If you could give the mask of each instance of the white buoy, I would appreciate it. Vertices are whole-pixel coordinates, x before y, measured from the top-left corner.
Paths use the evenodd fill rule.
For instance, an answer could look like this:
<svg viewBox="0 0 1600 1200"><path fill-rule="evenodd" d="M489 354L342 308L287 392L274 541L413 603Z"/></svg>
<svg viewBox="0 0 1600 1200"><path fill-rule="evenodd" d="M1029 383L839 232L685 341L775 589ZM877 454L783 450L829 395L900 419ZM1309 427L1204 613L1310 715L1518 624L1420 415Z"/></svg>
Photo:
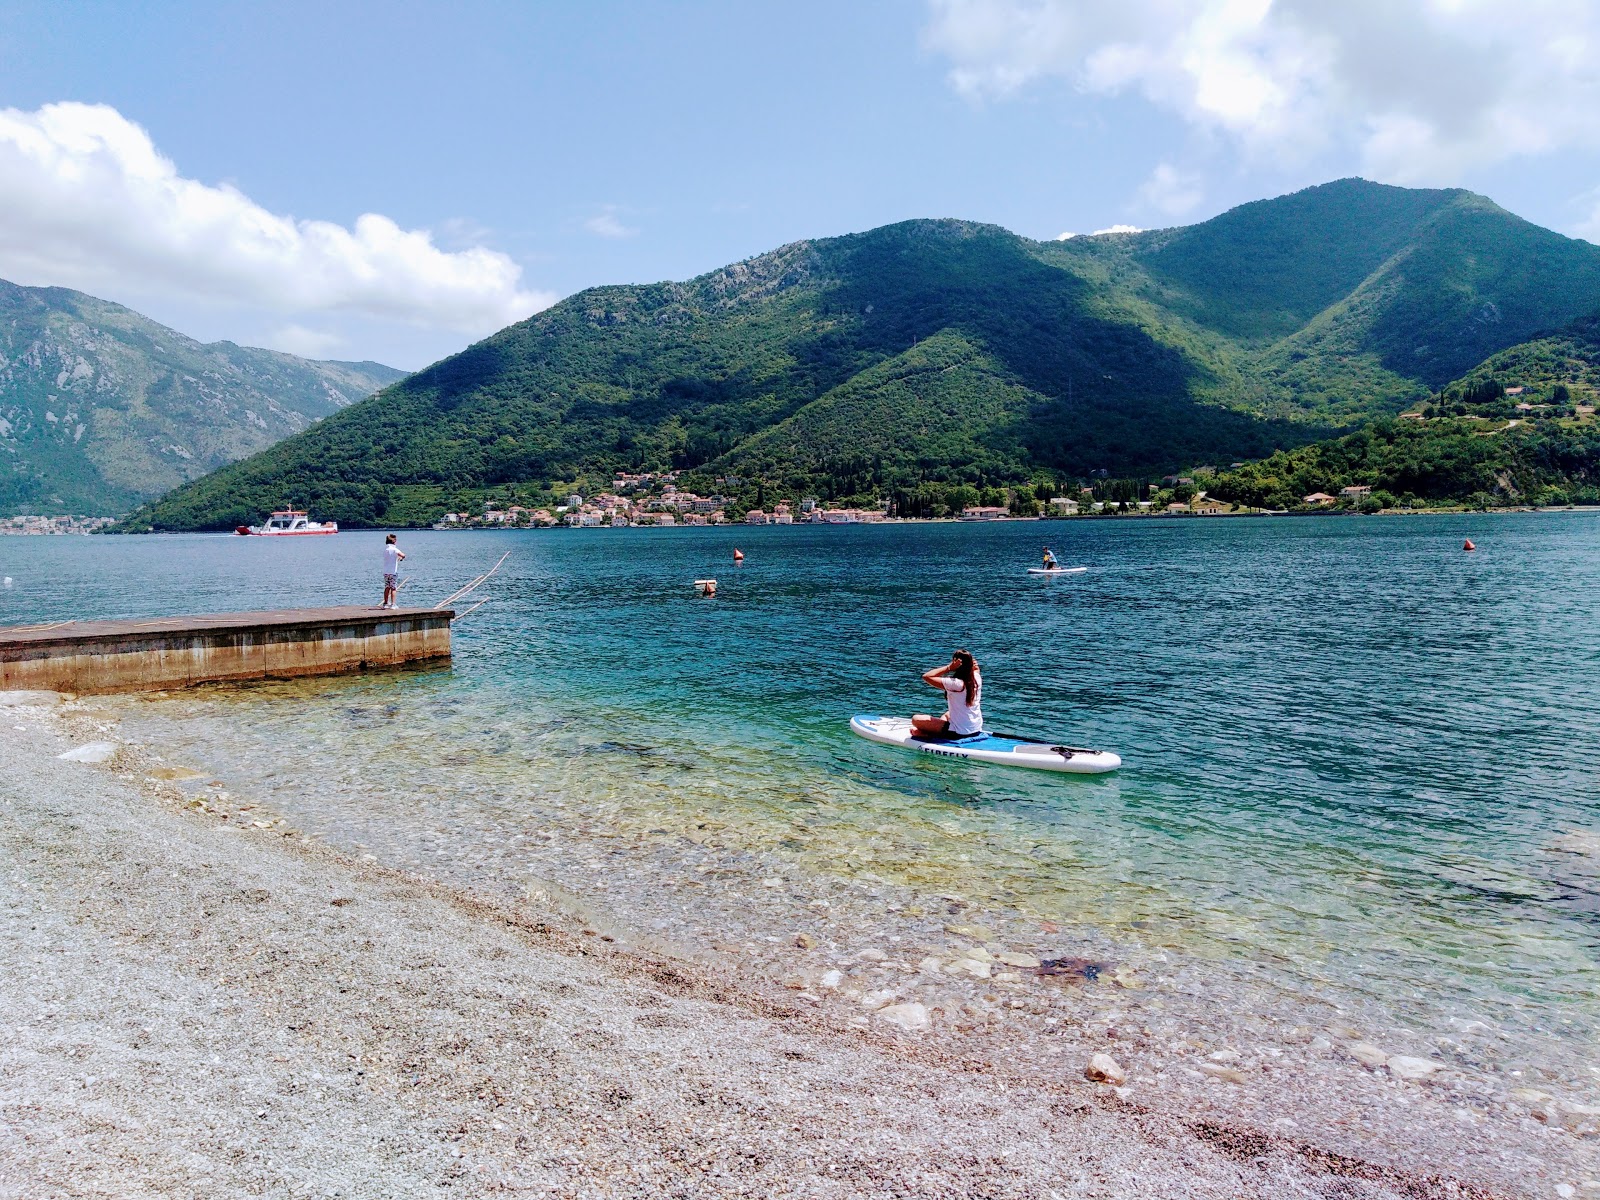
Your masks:
<svg viewBox="0 0 1600 1200"><path fill-rule="evenodd" d="M3 588L10 589L13 585L13 581L12 577L6 576L3 580Z"/></svg>

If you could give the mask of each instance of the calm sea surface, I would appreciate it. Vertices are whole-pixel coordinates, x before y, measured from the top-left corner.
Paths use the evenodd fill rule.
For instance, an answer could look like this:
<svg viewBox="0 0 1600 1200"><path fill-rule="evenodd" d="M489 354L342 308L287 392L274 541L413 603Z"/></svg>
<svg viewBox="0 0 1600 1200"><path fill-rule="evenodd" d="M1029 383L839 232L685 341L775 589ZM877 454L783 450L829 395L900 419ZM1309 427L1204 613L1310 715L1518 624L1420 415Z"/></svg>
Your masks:
<svg viewBox="0 0 1600 1200"><path fill-rule="evenodd" d="M1600 834L1600 518L1585 513L1400 519L1240 519L402 535L409 603L433 603L511 550L484 607L457 626L453 669L229 689L129 705L128 727L264 798L315 834L481 886L514 887L549 879L618 919L692 949L714 934L785 943L804 899L855 886L885 933L920 913L907 896L956 897L993 922L1061 923L1119 944L1256 973L1278 996L1317 996L1442 1032L1481 1022L1563 1073L1592 1058L1600 1008L1600 863L1562 849ZM0 538L0 623L376 601L382 535L349 532L333 538L278 541L224 537ZM916 677L959 644L981 660L989 725L1117 750L1126 766L1109 778L1067 778L967 765L870 745L847 732L851 713L925 711L936 698ZM1080 576L1028 577L1045 540ZM683 885L695 870L730 873L727 889ZM713 574L722 584L715 600L697 598L689 582Z"/></svg>

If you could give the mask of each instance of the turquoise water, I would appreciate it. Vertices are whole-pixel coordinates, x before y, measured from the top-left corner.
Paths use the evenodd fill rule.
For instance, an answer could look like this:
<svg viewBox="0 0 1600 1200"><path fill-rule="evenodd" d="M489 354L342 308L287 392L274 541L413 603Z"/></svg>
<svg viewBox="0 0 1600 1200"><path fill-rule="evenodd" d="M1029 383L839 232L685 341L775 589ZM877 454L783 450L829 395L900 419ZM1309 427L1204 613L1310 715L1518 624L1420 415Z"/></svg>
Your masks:
<svg viewBox="0 0 1600 1200"><path fill-rule="evenodd" d="M1298 997L1446 1034L1484 1022L1519 1055L1572 1079L1591 1055L1600 1004L1600 863L1560 849L1600 830L1600 518L1585 513L1397 519L1252 519L405 535L408 602L433 602L511 550L482 607L457 627L453 670L232 689L137 706L129 721L334 840L487 887L552 880L595 907L694 950L712 940L786 941L799 920L828 902L891 939L929 937L928 914L947 902L1015 935L1069 927L1086 947L1122 956L1177 955L1288 1003ZM381 534L290 542L205 537L0 539L0 623L375 600ZM1116 776L1075 779L933 760L852 738L851 713L924 711L938 698L916 678L960 644L981 660L989 726L1119 751L1126 765ZM1045 540L1080 576L1028 577ZM722 584L715 600L697 598L689 582L713 574ZM738 881L721 889L685 885L695 871Z"/></svg>

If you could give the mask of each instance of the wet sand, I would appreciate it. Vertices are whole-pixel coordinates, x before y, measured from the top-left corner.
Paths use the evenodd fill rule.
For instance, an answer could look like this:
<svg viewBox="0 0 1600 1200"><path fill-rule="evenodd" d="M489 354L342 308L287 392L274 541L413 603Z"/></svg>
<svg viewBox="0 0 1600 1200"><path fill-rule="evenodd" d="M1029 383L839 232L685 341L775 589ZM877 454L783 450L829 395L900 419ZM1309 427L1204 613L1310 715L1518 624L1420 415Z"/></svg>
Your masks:
<svg viewBox="0 0 1600 1200"><path fill-rule="evenodd" d="M0 706L0 855L8 914L0 954L0 1009L11 1028L0 1054L0 1196L411 1196L428 1187L453 1195L661 1196L1244 1197L1600 1196L1590 1115L1552 1100L1501 1095L1456 1067L1412 1068L1390 1056L1363 1066L1359 1030L1305 1029L1302 1038L1196 1046L1134 1014L1117 988L1091 990L999 960L973 935L944 957L988 966L993 1001L964 1025L929 1024L875 984L927 970L884 951L830 952L796 986L608 942L550 899L477 895L315 844L244 796L181 790L182 765L162 761L158 748L117 745L102 764L57 759L75 746L118 739L115 726L92 708L42 696ZM1024 1052L1009 1034L1006 1013L1062 999L1059 1042ZM1083 1078L1090 1051L1112 1054L1127 1076L1122 1087Z"/></svg>

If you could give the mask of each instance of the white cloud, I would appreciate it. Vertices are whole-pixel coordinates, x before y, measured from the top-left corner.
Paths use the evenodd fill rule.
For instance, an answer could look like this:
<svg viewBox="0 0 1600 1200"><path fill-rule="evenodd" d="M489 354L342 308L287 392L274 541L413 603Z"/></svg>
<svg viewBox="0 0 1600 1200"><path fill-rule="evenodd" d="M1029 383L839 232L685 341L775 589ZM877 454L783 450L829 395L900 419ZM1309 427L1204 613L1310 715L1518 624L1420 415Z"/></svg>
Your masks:
<svg viewBox="0 0 1600 1200"><path fill-rule="evenodd" d="M521 267L504 254L477 245L449 253L437 247L428 231L403 229L383 214L362 214L351 227L271 213L229 184L209 185L181 176L173 162L160 154L146 131L109 106L59 102L32 112L0 108L0 276L19 282L67 285L102 294L159 293L286 314L327 313L374 317L481 336L552 304L555 296L521 288Z"/></svg>
<svg viewBox="0 0 1600 1200"><path fill-rule="evenodd" d="M1137 190L1136 198L1142 204L1169 217L1181 217L1196 208L1204 196L1202 181L1197 173L1180 169L1163 162L1157 166L1150 176Z"/></svg>
<svg viewBox="0 0 1600 1200"><path fill-rule="evenodd" d="M619 210L617 206L608 205L599 213L583 221L584 228L597 236L612 239L623 239L636 236L641 230L624 224L618 216Z"/></svg>
<svg viewBox="0 0 1600 1200"><path fill-rule="evenodd" d="M1140 227L1129 224L1115 224L1105 228L1094 230L1089 236L1095 236L1138 233L1145 231ZM1070 240L1076 237L1083 236L1072 232L1063 232L1055 240L1061 241Z"/></svg>
<svg viewBox="0 0 1600 1200"><path fill-rule="evenodd" d="M262 342L265 347L312 359L328 359L347 343L342 335L331 332L311 329L301 325L291 323L273 330Z"/></svg>
<svg viewBox="0 0 1600 1200"><path fill-rule="evenodd" d="M1462 170L1575 147L1600 148L1600 7L1591 0L931 0L924 44L949 59L952 86L973 99L1003 98L1045 77L1065 78L1083 93L1102 95L1134 93L1200 129L1233 140L1248 157L1305 160L1329 150L1351 152L1365 174L1398 183L1456 183Z"/></svg>

